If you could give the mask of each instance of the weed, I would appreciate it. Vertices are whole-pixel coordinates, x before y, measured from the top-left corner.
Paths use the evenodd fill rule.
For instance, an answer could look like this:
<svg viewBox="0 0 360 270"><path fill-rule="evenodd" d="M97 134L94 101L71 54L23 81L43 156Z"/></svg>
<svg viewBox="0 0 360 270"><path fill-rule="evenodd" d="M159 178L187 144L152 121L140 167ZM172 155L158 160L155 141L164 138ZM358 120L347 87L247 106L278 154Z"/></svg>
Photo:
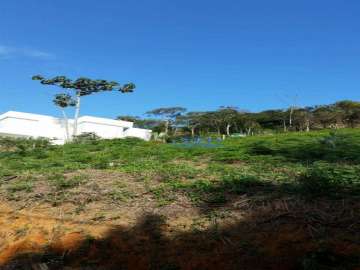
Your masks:
<svg viewBox="0 0 360 270"><path fill-rule="evenodd" d="M22 179L15 181L12 183L7 187L7 191L11 193L19 192L20 191L31 192L33 188L33 178L24 178L26 179Z"/></svg>
<svg viewBox="0 0 360 270"><path fill-rule="evenodd" d="M53 174L48 178L51 184L58 190L68 189L73 188L79 185L86 180L86 176L82 175L78 175L71 177L73 178L68 178L62 174Z"/></svg>
<svg viewBox="0 0 360 270"><path fill-rule="evenodd" d="M117 189L110 192L109 195L110 196L112 200L120 202L126 202L130 199L134 197L134 194L132 192L125 190L121 190Z"/></svg>
<svg viewBox="0 0 360 270"><path fill-rule="evenodd" d="M159 207L167 205L175 201L175 195L164 185L160 185L160 186L153 188L150 190L151 192L154 196L156 200Z"/></svg>

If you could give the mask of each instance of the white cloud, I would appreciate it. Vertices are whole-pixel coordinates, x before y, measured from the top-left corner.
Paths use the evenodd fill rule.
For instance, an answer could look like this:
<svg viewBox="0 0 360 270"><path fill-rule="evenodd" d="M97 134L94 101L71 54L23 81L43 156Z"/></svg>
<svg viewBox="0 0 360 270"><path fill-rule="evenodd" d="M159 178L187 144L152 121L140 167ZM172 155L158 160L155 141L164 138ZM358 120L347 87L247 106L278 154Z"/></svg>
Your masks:
<svg viewBox="0 0 360 270"><path fill-rule="evenodd" d="M0 59L5 59L17 57L26 57L40 59L47 60L56 58L55 57L55 55L47 52L35 49L27 48L22 48L0 45Z"/></svg>

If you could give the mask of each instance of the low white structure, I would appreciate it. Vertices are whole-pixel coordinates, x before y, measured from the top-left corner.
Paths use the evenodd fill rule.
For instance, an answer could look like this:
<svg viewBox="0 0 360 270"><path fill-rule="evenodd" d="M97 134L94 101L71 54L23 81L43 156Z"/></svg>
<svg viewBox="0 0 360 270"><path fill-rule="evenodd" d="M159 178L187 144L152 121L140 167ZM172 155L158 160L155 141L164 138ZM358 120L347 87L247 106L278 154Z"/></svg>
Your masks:
<svg viewBox="0 0 360 270"><path fill-rule="evenodd" d="M63 119L42 115L10 111L1 115L0 116L0 136L20 137L43 138L51 139L54 144L63 144L66 140L66 126ZM104 139L109 139L131 137L139 138L148 141L151 137L151 130L134 128L132 122L95 117L88 116L84 116L78 118L78 129L77 134L79 134L91 132ZM73 120L69 118L69 133L72 134L73 130Z"/></svg>

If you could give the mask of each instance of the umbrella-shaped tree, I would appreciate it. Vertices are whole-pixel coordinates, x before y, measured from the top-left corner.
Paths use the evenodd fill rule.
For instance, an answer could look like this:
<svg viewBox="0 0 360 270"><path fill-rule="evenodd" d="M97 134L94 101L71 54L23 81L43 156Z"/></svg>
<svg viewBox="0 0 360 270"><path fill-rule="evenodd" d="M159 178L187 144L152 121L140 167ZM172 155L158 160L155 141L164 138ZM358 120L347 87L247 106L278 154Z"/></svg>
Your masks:
<svg viewBox="0 0 360 270"><path fill-rule="evenodd" d="M31 79L40 81L41 84L46 85L50 85L57 86L66 90L72 94L64 93L56 95L54 101L55 104L64 110L67 107L75 107L74 120L74 125L72 137L77 136L78 120L80 112L81 97L90 95L96 93L110 91L119 91L125 93L133 92L136 86L132 83L128 83L121 86L118 82L113 81L101 80L95 80L83 77L81 77L75 80L71 80L65 76L58 76L51 78L45 78L40 75L35 75ZM68 132L68 122L67 125L67 134Z"/></svg>
<svg viewBox="0 0 360 270"><path fill-rule="evenodd" d="M186 112L186 108L180 107L169 107L165 108L160 108L149 111L145 114L163 118L165 123L165 134L168 135L169 129L170 126L173 121L183 113Z"/></svg>

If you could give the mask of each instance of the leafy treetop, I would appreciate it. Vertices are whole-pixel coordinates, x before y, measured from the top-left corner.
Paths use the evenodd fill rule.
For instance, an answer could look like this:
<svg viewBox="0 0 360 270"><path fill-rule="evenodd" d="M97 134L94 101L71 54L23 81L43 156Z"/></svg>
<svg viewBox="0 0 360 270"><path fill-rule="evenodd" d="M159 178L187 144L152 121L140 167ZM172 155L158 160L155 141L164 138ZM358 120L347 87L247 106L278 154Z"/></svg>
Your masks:
<svg viewBox="0 0 360 270"><path fill-rule="evenodd" d="M54 104L61 108L72 107L76 106L76 100L73 99L71 95L63 93L61 94L56 94L53 100Z"/></svg>
<svg viewBox="0 0 360 270"><path fill-rule="evenodd" d="M48 85L55 85L61 87L65 89L72 89L76 90L79 96L84 96L89 95L93 93L106 91L110 91L117 90L123 93L133 92L136 86L132 83L129 83L122 85L114 81L100 80L95 80L83 77L81 77L75 80L72 80L64 76L58 76L48 79L47 79L40 75L35 75L31 79L40 81L41 84Z"/></svg>
<svg viewBox="0 0 360 270"><path fill-rule="evenodd" d="M174 118L180 115L186 111L186 108L180 107L170 107L166 108L158 108L147 112L146 114L150 115L163 116L169 118Z"/></svg>

